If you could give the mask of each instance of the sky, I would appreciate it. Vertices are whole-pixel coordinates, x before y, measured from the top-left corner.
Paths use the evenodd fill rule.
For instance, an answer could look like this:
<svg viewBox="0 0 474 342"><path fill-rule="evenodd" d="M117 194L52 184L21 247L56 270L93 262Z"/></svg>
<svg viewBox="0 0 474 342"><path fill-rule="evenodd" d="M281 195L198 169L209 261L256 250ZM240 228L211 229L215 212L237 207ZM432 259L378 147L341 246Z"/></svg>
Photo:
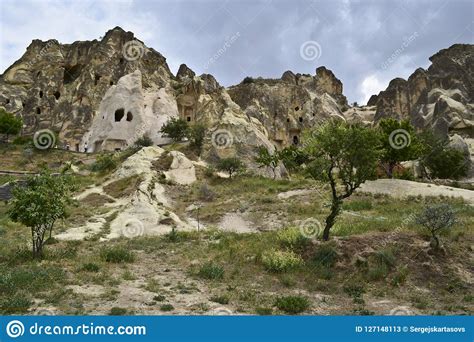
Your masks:
<svg viewBox="0 0 474 342"><path fill-rule="evenodd" d="M365 104L369 97L386 88L390 80L397 77L406 78L419 67L430 67L429 56L456 43L474 43L474 2L470 0L352 0L236 0L232 1L203 0L0 0L0 69L1 73L22 56L33 39L56 39L62 43L98 39L115 26L134 32L136 37L165 56L174 74L182 62L199 74L208 73L214 75L220 84L226 86L239 83L246 76L270 78L279 78L285 70L314 75L317 67L326 66L343 82L344 92L350 102Z"/></svg>

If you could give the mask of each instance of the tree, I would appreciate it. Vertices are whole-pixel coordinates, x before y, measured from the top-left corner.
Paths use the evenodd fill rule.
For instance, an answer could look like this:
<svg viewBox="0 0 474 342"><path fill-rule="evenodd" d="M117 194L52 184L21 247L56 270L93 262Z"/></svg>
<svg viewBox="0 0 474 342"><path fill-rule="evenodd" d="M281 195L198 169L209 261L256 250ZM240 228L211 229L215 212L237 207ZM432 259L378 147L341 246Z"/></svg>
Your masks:
<svg viewBox="0 0 474 342"><path fill-rule="evenodd" d="M255 161L261 166L258 167L267 167L271 169L273 173L273 179L277 178L276 177L276 168L277 168L280 161L279 153L275 152L272 155L265 146L260 146L258 151L258 155L255 157Z"/></svg>
<svg viewBox="0 0 474 342"><path fill-rule="evenodd" d="M466 158L462 151L449 147L449 139L435 136L432 131L425 131L420 135L422 143L421 162L422 167L427 169L430 171L430 175L435 178L452 178L457 179L467 175L469 168Z"/></svg>
<svg viewBox="0 0 474 342"><path fill-rule="evenodd" d="M8 139L9 135L15 135L19 133L20 133L23 123L22 119L21 118L17 118L12 114L7 112L2 108L0 108L0 134L2 134L6 135L6 140L8 143Z"/></svg>
<svg viewBox="0 0 474 342"><path fill-rule="evenodd" d="M196 123L188 127L187 136L190 142L190 146L196 149L200 154L201 148L202 150L203 143L207 129L206 125L200 123Z"/></svg>
<svg viewBox="0 0 474 342"><path fill-rule="evenodd" d="M343 200L349 197L366 180L375 179L377 162L380 154L378 135L375 131L357 124L352 125L339 121L329 121L308 134L304 145L310 159L306 169L307 175L316 180L321 180L330 184L332 197L331 212L327 217L322 239L328 241L330 230L334 224L342 206Z"/></svg>
<svg viewBox="0 0 474 342"><path fill-rule="evenodd" d="M388 119L383 119L379 122L380 136L380 142L382 146L382 151L381 160L384 165L387 176L391 178L393 177L393 170L396 165L402 161L412 160L418 158L420 154L421 147L413 126L406 120L398 121L392 118L386 118Z"/></svg>
<svg viewBox="0 0 474 342"><path fill-rule="evenodd" d="M54 224L57 220L67 217L67 206L72 200L70 196L71 192L75 189L73 181L68 175L62 174L54 177L47 169L43 169L39 175L33 176L27 179L26 186L15 186L12 191L13 196L8 213L9 217L15 222L20 222L31 229L33 257L38 258L42 256L45 234L48 230L51 239Z"/></svg>
<svg viewBox="0 0 474 342"><path fill-rule="evenodd" d="M154 144L153 140L146 134L144 134L144 135L136 140L134 144L137 147L144 147L153 146Z"/></svg>
<svg viewBox="0 0 474 342"><path fill-rule="evenodd" d="M183 140L187 135L188 129L188 125L186 121L180 118L170 118L162 127L159 131L165 135L165 136L170 138L174 141L178 142Z"/></svg>
<svg viewBox="0 0 474 342"><path fill-rule="evenodd" d="M226 172L229 174L229 178L232 178L232 174L233 174L242 170L246 167L244 165L238 158L232 157L230 158L224 158L219 160L216 166L218 170Z"/></svg>
<svg viewBox="0 0 474 342"><path fill-rule="evenodd" d="M297 147L293 145L286 147L278 152L279 157L288 171L295 171L304 164L308 162L308 157L304 150Z"/></svg>
<svg viewBox="0 0 474 342"><path fill-rule="evenodd" d="M439 239L438 235L441 230L451 228L456 222L455 213L451 206L447 204L438 204L440 205L429 206L424 209L416 218L415 222L421 225L429 231L431 235L431 246L435 249L439 249Z"/></svg>

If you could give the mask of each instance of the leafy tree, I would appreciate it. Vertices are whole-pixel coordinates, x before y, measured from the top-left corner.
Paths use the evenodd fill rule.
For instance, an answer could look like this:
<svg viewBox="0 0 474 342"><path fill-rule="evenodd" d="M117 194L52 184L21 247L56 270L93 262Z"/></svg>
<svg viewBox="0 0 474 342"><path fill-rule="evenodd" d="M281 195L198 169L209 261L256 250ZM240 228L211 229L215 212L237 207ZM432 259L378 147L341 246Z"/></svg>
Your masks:
<svg viewBox="0 0 474 342"><path fill-rule="evenodd" d="M229 158L224 158L219 160L216 166L217 169L221 171L227 172L229 174L229 178L233 178L231 176L237 172L244 170L245 168L244 164L237 158L233 157Z"/></svg>
<svg viewBox="0 0 474 342"><path fill-rule="evenodd" d="M136 140L134 144L137 147L144 147L153 146L154 144L153 140L146 134L144 134L144 135Z"/></svg>
<svg viewBox="0 0 474 342"><path fill-rule="evenodd" d="M174 141L178 142L183 140L187 135L188 131L188 125L186 121L180 118L172 118L168 120L166 124L164 124L160 130L160 132L164 134L165 136L170 138Z"/></svg>
<svg viewBox="0 0 474 342"><path fill-rule="evenodd" d="M2 108L0 108L0 134L4 134L6 137L6 141L8 141L9 134L10 135L15 135L19 133L20 133L23 123L22 119L21 118L17 118L12 114L7 112Z"/></svg>
<svg viewBox="0 0 474 342"><path fill-rule="evenodd" d="M421 146L416 134L413 126L406 120L398 121L392 118L386 118L388 119L383 119L379 122L380 134L380 142L382 146L381 162L385 164L385 170L388 177L393 178L393 170L396 165L402 161L412 160L419 157L421 150Z"/></svg>
<svg viewBox="0 0 474 342"><path fill-rule="evenodd" d="M303 149L301 149L293 145L290 146L283 149L278 152L279 157L282 162L287 170L293 172L297 170L301 165L305 164L308 160L308 156Z"/></svg>
<svg viewBox="0 0 474 342"><path fill-rule="evenodd" d="M276 168L277 168L280 161L279 153L275 152L272 155L265 146L261 146L258 151L258 155L255 157L255 161L261 166L259 167L267 167L271 169L273 173L273 179L277 178L276 177Z"/></svg>
<svg viewBox="0 0 474 342"><path fill-rule="evenodd" d="M188 127L187 136L190 142L190 146L194 148L200 152L202 148L207 129L206 125L200 123L196 123Z"/></svg>
<svg viewBox="0 0 474 342"><path fill-rule="evenodd" d="M326 223L323 233L323 239L328 241L330 231L340 212L344 199L349 197L366 180L375 179L377 162L380 154L378 135L375 131L357 124L352 125L338 121L329 121L308 134L304 145L310 159L306 171L311 178L329 183L331 188L332 202L330 214L326 217Z"/></svg>
<svg viewBox="0 0 474 342"><path fill-rule="evenodd" d="M256 81L251 77L248 76L244 78L242 82L244 84L248 84L253 83Z"/></svg>
<svg viewBox="0 0 474 342"><path fill-rule="evenodd" d="M71 193L75 188L73 180L70 176L63 174L56 176L52 175L46 168L38 175L28 178L26 186L15 186L12 191L13 196L8 213L9 217L15 222L20 222L31 229L33 257L38 258L42 256L45 234L48 230L51 237L54 224L57 220L67 217L67 205L71 203Z"/></svg>
<svg viewBox="0 0 474 342"><path fill-rule="evenodd" d="M430 131L425 131L420 135L422 143L421 162L422 166L430 171L431 177L444 179L449 178L457 179L466 176L468 172L469 166L462 151L449 147L449 139L438 137Z"/></svg>
<svg viewBox="0 0 474 342"><path fill-rule="evenodd" d="M439 249L439 238L438 236L440 231L447 229L453 226L456 222L455 213L451 206L447 204L438 204L440 205L429 206L424 209L416 218L415 222L421 225L429 231L431 235L431 246L435 249Z"/></svg>

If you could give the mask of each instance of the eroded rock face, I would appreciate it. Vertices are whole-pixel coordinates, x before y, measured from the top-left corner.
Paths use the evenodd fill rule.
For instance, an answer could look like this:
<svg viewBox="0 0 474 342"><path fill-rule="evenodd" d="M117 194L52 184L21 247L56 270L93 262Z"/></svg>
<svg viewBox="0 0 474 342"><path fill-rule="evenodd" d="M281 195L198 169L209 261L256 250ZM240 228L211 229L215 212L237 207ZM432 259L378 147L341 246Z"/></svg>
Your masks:
<svg viewBox="0 0 474 342"><path fill-rule="evenodd" d="M474 114L474 45L464 44L455 44L449 48L441 50L430 58L432 65L426 70L419 68L406 80L397 78L391 81L387 89L379 93L378 97L370 99L370 104L376 104L377 108L375 121L385 117L393 117L399 119L408 119L418 127L434 127L441 131L445 130L446 123L449 130L473 136Z"/></svg>
<svg viewBox="0 0 474 342"><path fill-rule="evenodd" d="M302 131L331 116L342 116L342 112L347 106L347 101L342 92L342 84L329 69L321 67L316 70L316 76L297 74L287 70L279 80L256 79L252 82L245 82L229 88L228 92L234 102L242 108L247 116L262 123L272 143L279 148L300 143Z"/></svg>
<svg viewBox="0 0 474 342"><path fill-rule="evenodd" d="M141 70L143 87L148 87L152 85L165 86L173 77L166 63L166 59L159 53L142 45L142 58L129 60L125 59L123 51L126 43L135 40L133 33L124 31L117 27L107 32L101 40L81 41L70 44L61 44L54 40L43 42L35 39L27 49L26 53L0 76L0 105L10 112L22 117L26 126L23 134L32 134L40 128L48 128L59 133L62 143L79 149L81 140L91 124L94 117L98 115L100 103L108 90L117 83L120 78L137 70Z"/></svg>

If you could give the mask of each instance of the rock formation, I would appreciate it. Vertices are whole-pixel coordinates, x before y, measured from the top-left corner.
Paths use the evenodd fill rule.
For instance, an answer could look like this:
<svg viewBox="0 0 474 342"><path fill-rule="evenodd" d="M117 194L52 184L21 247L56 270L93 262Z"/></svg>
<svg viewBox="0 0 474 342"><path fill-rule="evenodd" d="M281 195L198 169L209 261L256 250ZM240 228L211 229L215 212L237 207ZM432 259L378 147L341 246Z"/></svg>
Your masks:
<svg viewBox="0 0 474 342"><path fill-rule="evenodd" d="M375 120L379 120L384 117L393 117L399 119L408 119L418 127L432 127L445 134L449 131L454 131L473 136L474 112L474 45L464 44L455 44L449 48L441 50L430 58L432 65L426 70L419 68L406 80L399 78L392 80L386 90L381 92L376 96L371 97L368 104L377 106Z"/></svg>

